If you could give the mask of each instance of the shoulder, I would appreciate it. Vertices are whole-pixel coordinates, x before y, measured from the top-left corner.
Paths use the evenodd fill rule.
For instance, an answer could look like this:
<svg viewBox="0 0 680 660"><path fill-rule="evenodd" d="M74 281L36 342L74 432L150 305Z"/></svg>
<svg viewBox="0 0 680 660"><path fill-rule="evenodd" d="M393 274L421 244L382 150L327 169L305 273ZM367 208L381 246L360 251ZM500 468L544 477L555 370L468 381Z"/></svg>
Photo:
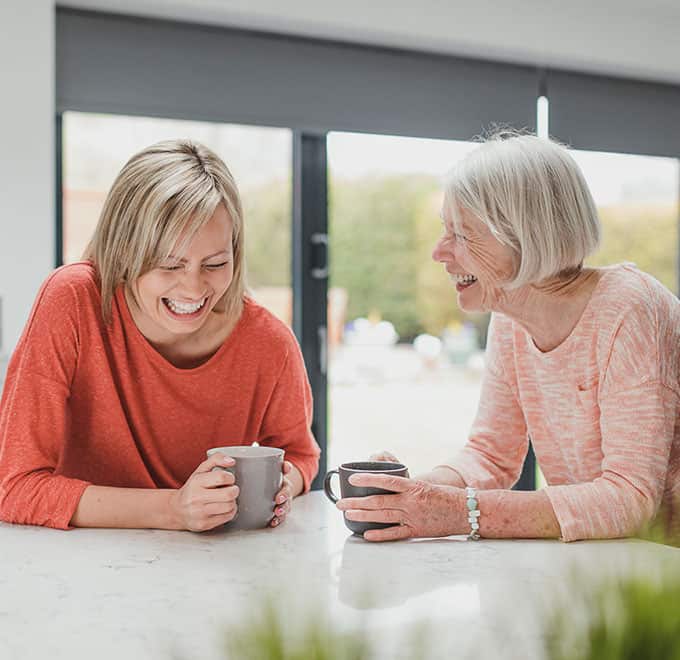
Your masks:
<svg viewBox="0 0 680 660"><path fill-rule="evenodd" d="M638 269L632 264L621 264L603 269L602 278L596 293L595 307L599 326L604 330L619 332L622 327L628 327L634 330L647 331L657 330L672 320L680 323L680 303L673 293L652 276Z"/></svg>
<svg viewBox="0 0 680 660"><path fill-rule="evenodd" d="M271 358L279 356L285 359L291 351L300 352L296 337L290 328L274 314L250 297L246 297L244 301L243 315L244 329L248 336L248 343L261 352L262 355Z"/></svg>
<svg viewBox="0 0 680 660"><path fill-rule="evenodd" d="M50 274L42 285L41 293L51 298L64 298L68 297L79 299L85 297L89 297L93 294L99 294L99 287L97 274L94 265L89 262L78 262L59 267Z"/></svg>
<svg viewBox="0 0 680 660"><path fill-rule="evenodd" d="M35 302L35 311L48 311L51 316L56 319L72 311L80 311L84 307L90 307L100 301L100 292L96 270L90 262L79 262L59 267L48 276L42 285Z"/></svg>

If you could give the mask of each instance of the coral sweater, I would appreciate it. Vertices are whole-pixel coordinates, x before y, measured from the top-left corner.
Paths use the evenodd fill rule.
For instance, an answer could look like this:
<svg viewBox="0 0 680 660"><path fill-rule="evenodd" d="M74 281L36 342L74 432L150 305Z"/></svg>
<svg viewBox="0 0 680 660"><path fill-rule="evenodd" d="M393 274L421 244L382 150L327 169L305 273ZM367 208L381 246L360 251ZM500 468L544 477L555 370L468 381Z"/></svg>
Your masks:
<svg viewBox="0 0 680 660"><path fill-rule="evenodd" d="M468 484L481 488L510 488L519 476L530 438L539 464L548 485L545 489L554 509L564 540L630 536L659 514L660 506L672 533L677 533L680 521L680 301L652 277L625 263L605 270L581 318L569 337L555 349L543 354L519 325L502 315L493 315L487 357L487 365L478 414L466 446L451 464Z"/></svg>
<svg viewBox="0 0 680 660"><path fill-rule="evenodd" d="M291 330L261 306L247 298L240 320L219 350L205 363L194 369L177 369L152 347L134 324L121 287L114 295L112 324L105 326L101 314L101 297L94 268L88 262L64 266L53 273L42 286L20 341L10 361L0 407L0 520L67 529L83 492L90 484L127 488L180 488L206 455L208 447L257 443L284 448L286 457L301 471L306 491L318 468L319 449L311 433L312 397L301 353Z"/></svg>

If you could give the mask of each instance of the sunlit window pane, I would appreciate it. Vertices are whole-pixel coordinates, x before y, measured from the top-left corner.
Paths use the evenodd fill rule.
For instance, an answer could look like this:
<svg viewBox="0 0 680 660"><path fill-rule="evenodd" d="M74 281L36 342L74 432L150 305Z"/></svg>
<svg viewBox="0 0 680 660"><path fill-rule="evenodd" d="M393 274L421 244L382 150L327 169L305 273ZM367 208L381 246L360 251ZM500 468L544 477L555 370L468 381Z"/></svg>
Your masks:
<svg viewBox="0 0 680 660"><path fill-rule="evenodd" d="M679 221L680 163L677 159L573 150L572 154L580 166L591 188L603 227L602 248L589 260L592 265L605 265L627 261L633 262L641 269L653 275L672 291L678 293L678 227Z"/></svg>
<svg viewBox="0 0 680 660"><path fill-rule="evenodd" d="M466 440L478 401L487 315L467 316L456 307L456 292L442 265L434 262L430 254L441 232L442 176L476 145L471 143L332 132L328 140L330 198L331 294L336 312L330 321L332 342L329 375L329 465L363 458L378 450L387 448L405 462L414 473L428 469L453 454Z"/></svg>

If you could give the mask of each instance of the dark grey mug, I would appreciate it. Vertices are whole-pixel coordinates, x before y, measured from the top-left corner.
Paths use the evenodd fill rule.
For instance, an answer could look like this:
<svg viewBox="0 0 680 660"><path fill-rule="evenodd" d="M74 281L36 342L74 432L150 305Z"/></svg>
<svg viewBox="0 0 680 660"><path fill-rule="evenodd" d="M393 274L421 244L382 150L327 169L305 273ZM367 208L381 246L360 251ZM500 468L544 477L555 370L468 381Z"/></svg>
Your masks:
<svg viewBox="0 0 680 660"><path fill-rule="evenodd" d="M350 484L348 480L351 475L361 473L387 474L393 476L409 477L408 468L400 463L381 461L365 461L363 462L352 462L341 464L337 470L331 470L326 474L324 482L324 490L327 497L334 503L339 499L332 490L331 481L333 475L338 474L340 482L341 498L354 497L362 497L379 494L389 494L395 492L373 487L361 487ZM345 525L355 534L362 535L365 531L373 529L381 529L394 526L390 523L364 522L348 520L344 515Z"/></svg>

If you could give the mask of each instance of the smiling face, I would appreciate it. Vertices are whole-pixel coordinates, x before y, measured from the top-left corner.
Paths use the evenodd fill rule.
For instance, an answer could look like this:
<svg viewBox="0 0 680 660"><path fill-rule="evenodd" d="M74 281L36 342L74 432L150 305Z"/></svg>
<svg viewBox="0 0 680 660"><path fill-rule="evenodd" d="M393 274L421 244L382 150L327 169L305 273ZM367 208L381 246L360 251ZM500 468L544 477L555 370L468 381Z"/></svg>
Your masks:
<svg viewBox="0 0 680 660"><path fill-rule="evenodd" d="M233 260L232 243L233 223L223 204L219 204L209 221L197 232L182 255L172 255L158 266L138 278L133 284L134 302L130 307L133 317L141 332L152 342L169 343L186 338L202 329L215 307L222 299L232 281L233 275Z"/></svg>
<svg viewBox="0 0 680 660"><path fill-rule="evenodd" d="M502 285L513 277L515 269L515 256L512 250L498 241L485 224L468 210L445 201L441 212L443 228L443 233L433 249L432 258L443 265L456 287L459 305L462 310L468 312L484 312L498 309L506 294Z"/></svg>

